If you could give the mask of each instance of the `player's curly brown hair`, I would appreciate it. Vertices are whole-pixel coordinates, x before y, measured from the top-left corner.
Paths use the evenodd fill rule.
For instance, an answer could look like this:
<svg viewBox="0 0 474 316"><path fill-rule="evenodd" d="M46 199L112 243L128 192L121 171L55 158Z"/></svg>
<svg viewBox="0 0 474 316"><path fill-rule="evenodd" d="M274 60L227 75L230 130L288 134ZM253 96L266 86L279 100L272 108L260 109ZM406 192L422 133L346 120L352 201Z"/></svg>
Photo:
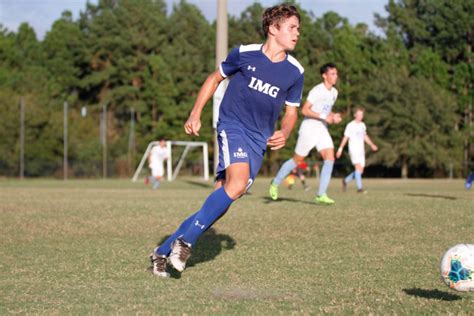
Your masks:
<svg viewBox="0 0 474 316"><path fill-rule="evenodd" d="M300 23L300 16L295 6L287 4L280 4L266 9L263 14L262 19L262 28L266 39L268 37L269 29L271 25L275 25L278 29L280 24L280 23L293 16L297 17Z"/></svg>

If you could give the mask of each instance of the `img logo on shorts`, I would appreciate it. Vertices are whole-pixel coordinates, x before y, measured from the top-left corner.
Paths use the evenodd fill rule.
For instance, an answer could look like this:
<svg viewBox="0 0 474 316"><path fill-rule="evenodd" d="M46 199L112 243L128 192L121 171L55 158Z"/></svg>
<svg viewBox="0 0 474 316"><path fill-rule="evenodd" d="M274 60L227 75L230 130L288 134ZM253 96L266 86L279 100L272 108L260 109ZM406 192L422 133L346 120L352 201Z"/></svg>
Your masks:
<svg viewBox="0 0 474 316"><path fill-rule="evenodd" d="M243 149L239 147L237 152L234 152L233 154L234 158L247 158L248 156L248 154L242 150Z"/></svg>

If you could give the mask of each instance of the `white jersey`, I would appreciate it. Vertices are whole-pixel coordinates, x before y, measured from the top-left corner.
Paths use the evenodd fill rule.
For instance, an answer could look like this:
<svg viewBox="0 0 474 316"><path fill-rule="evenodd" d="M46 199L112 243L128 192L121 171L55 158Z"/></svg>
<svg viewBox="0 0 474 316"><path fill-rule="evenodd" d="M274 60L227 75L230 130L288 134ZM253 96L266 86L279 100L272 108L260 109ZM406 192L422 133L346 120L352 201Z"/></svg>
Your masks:
<svg viewBox="0 0 474 316"><path fill-rule="evenodd" d="M152 149L150 153L149 167L152 169L161 168L163 167L163 161L169 157L168 148L166 147L162 147L158 145L157 145L152 148Z"/></svg>
<svg viewBox="0 0 474 316"><path fill-rule="evenodd" d="M356 153L363 154L365 151L365 145L366 127L365 123L361 122L357 122L354 120L347 124L343 135L349 138L349 153Z"/></svg>
<svg viewBox="0 0 474 316"><path fill-rule="evenodd" d="M312 104L311 109L314 112L321 114L327 115L331 112L338 95L338 91L333 87L329 90L325 87L324 83L320 83L311 89L306 100ZM307 117L305 117L301 125L300 130L303 128L318 127L327 127L327 123L325 120L321 120Z"/></svg>

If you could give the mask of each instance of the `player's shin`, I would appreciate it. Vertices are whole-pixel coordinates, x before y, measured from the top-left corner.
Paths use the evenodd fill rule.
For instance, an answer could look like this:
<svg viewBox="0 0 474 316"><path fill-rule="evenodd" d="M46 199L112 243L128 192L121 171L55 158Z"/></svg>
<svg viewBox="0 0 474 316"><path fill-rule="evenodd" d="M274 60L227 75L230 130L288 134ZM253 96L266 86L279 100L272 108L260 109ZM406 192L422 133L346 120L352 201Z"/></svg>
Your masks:
<svg viewBox="0 0 474 316"><path fill-rule="evenodd" d="M290 173L293 169L297 167L297 163L292 159L294 158L291 158L285 162L281 167L277 174L272 183L273 184L278 186Z"/></svg>
<svg viewBox="0 0 474 316"><path fill-rule="evenodd" d="M318 193L318 196L322 196L322 195L326 194L327 189L331 178L334 162L335 161L329 160L324 160L324 161L321 173L320 182Z"/></svg>
<svg viewBox="0 0 474 316"><path fill-rule="evenodd" d="M200 236L223 214L232 203L233 201L224 190L224 187L222 187L210 194L204 203L201 209L196 214L191 224L183 235L183 240L192 245L194 245Z"/></svg>
<svg viewBox="0 0 474 316"><path fill-rule="evenodd" d="M344 179L345 183L348 183L354 179L354 172L351 173Z"/></svg>
<svg viewBox="0 0 474 316"><path fill-rule="evenodd" d="M360 190L363 189L362 182L362 176L361 172L360 172L356 170L355 173L356 184L358 189Z"/></svg>
<svg viewBox="0 0 474 316"><path fill-rule="evenodd" d="M178 237L173 243L171 252L169 256L169 262L176 270L181 272L185 269L187 261L191 254L192 247L197 241L200 236L218 219L225 213L233 201L226 193L223 187L221 187L209 195L199 212L197 212L188 228L181 237Z"/></svg>

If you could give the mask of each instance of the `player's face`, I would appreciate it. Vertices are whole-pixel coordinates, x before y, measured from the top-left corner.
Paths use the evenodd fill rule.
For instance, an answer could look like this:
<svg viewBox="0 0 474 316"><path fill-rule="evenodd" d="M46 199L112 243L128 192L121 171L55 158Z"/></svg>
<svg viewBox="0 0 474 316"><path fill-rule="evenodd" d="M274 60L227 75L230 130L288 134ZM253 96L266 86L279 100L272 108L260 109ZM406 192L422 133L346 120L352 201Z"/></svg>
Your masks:
<svg viewBox="0 0 474 316"><path fill-rule="evenodd" d="M337 82L338 77L338 73L336 68L329 68L329 70L325 71L327 72L323 74L323 78L325 82L331 85L335 85Z"/></svg>
<svg viewBox="0 0 474 316"><path fill-rule="evenodd" d="M356 111L356 113L354 115L356 121L361 122L363 120L364 116L364 112L362 111Z"/></svg>
<svg viewBox="0 0 474 316"><path fill-rule="evenodd" d="M300 35L299 30L300 25L297 17L293 16L280 23L279 28L275 27L272 27L272 32L275 36L277 43L282 46L283 49L287 51L293 51L298 41L299 35Z"/></svg>

